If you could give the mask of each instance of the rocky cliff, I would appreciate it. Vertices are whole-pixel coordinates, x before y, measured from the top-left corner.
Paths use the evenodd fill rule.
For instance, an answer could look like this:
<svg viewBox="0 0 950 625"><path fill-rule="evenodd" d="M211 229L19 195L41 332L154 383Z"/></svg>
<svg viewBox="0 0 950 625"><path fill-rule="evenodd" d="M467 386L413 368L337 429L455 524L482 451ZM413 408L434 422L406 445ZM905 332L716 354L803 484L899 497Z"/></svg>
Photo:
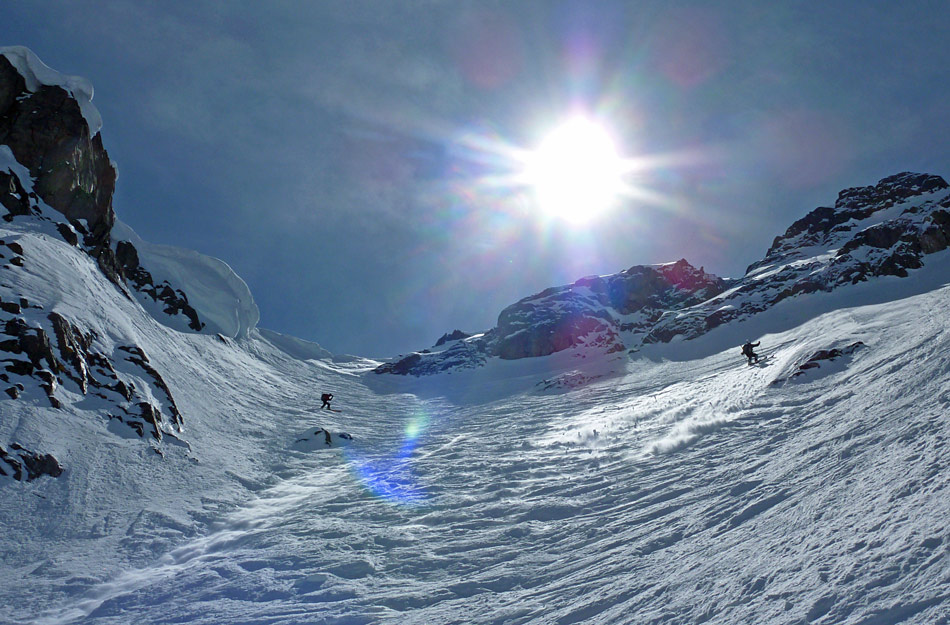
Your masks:
<svg viewBox="0 0 950 625"><path fill-rule="evenodd" d="M33 180L33 187L38 198L73 221L84 220L90 245L102 245L108 242L108 234L115 220L112 203L116 174L98 132L92 133L76 98L62 86L38 83L35 73L30 72L29 53L21 50L8 51L0 57L0 143L8 146L17 161L26 167ZM22 181L16 181L13 186L22 201ZM11 175L6 173L7 189L11 189Z"/></svg>
<svg viewBox="0 0 950 625"><path fill-rule="evenodd" d="M127 302L140 297L160 302L166 316L184 318L193 332L205 327L183 291L153 278L131 243L114 239L113 230L117 223L112 201L117 176L99 132L101 122L91 102L92 88L83 79L64 76L43 65L29 49L0 48L0 204L5 210L0 227L0 385L5 403L4 416L37 409L53 410L64 418L95 405L110 423L124 424L118 433L148 440L160 454L163 439L177 440L185 420L163 375L117 317L113 319L106 303L116 298ZM0 447L0 475L30 481L41 475L60 476L64 470L55 457L15 439Z"/></svg>
<svg viewBox="0 0 950 625"><path fill-rule="evenodd" d="M945 250L950 244L950 186L939 176L905 172L881 180L877 185L842 190L834 206L816 208L776 237L763 259L751 265L741 279L721 279L691 265L685 260L663 265L635 266L616 274L584 278L571 285L551 288L504 308L494 329L472 336L459 332L443 337L434 348L416 352L377 367L376 374L423 375L481 366L490 358L513 359L543 356L567 350L607 354L635 350L646 344L668 342L677 337L691 340L717 327L764 312L788 297L835 289L882 276L908 277L910 271L923 266L926 255Z"/></svg>
<svg viewBox="0 0 950 625"><path fill-rule="evenodd" d="M0 163L0 203L8 212L3 216L8 222L18 217L30 217L55 223L58 234L72 245L79 245L96 260L102 272L120 288L143 294L162 304L165 314L187 318L187 327L194 331L201 331L205 325L183 291L166 282L155 281L148 269L140 265L138 254L130 243L113 241L112 231L117 219L111 203L118 174L102 142L99 114L91 104L92 87L81 78L65 76L45 66L30 50L20 47L0 48L0 145L9 150L9 156Z"/></svg>
<svg viewBox="0 0 950 625"><path fill-rule="evenodd" d="M907 277L912 270L923 267L926 255L945 250L950 242L950 186L939 176L904 172L884 179L875 185L842 190L834 207L818 207L791 225L784 234L776 238L763 259L751 265L742 279L722 294L677 313L665 315L648 334L644 342L666 342L678 335L688 339L695 338L720 325L757 314L788 298L810 293L827 292L882 276Z"/></svg>

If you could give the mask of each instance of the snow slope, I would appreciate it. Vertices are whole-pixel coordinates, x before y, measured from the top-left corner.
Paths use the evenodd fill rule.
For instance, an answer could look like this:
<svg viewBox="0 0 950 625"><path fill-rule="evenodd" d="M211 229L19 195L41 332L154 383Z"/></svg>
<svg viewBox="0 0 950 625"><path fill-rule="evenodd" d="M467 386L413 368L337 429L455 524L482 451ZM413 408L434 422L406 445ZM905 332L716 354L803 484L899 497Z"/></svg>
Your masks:
<svg viewBox="0 0 950 625"><path fill-rule="evenodd" d="M189 304L196 309L208 332L218 332L232 338L246 336L256 325L260 318L259 310L247 285L224 261L188 249L150 243L143 240L127 225L117 220L112 230L113 241L129 241L135 246L142 264L152 275L157 284L166 280L187 292ZM171 317L161 312L162 306L154 301L155 308L152 315L160 322L169 324L177 329L185 329L184 322L179 318ZM148 297L139 296L144 305L148 305Z"/></svg>
<svg viewBox="0 0 950 625"><path fill-rule="evenodd" d="M140 342L167 377L185 417L187 447L166 444L161 457L142 439L110 435L108 424L80 402L70 415L22 402L3 402L2 441L14 438L55 453L67 469L63 477L0 484L2 576L0 599L10 623L748 623L947 624L950 617L950 498L948 494L950 379L949 256L945 251L908 279L883 279L854 288L855 306L827 310L833 294L813 294L779 304L762 339L763 364L747 368L730 336L753 328L720 328L692 342L652 346L633 360L583 363L551 357L494 363L478 370L420 380L366 375L326 360L297 360L256 331L237 341L165 329L121 296L102 298L98 309L77 289L57 304L86 324ZM858 342L866 346L849 357L791 377L814 352ZM540 383L558 371L594 381L571 392ZM318 413L320 392L330 389L341 413ZM333 431L331 448L313 436L317 426ZM38 281L10 286L43 290Z"/></svg>

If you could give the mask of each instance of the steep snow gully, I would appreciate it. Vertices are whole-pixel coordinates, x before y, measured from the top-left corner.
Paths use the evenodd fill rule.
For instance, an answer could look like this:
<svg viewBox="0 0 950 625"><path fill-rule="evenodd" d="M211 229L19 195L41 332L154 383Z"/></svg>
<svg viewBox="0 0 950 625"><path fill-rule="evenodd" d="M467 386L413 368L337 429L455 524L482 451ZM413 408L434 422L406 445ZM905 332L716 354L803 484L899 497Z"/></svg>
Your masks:
<svg viewBox="0 0 950 625"><path fill-rule="evenodd" d="M747 367L735 347L694 359L646 358L629 362L624 373L570 393L519 392L453 402L427 389L409 394L410 380L387 389L366 387L358 376L325 362L305 404L317 406L318 385L335 384L345 412L335 416L354 441L328 449L294 440L272 447L279 481L252 485L254 498L198 528L192 538L167 541L168 551L145 565L102 579L83 577L41 599L49 609L34 613L41 596L6 597L15 623L646 623L752 623L947 624L950 613L950 495L948 490L950 379L947 286L898 300L823 313L790 330L762 336L763 364ZM849 359L791 375L817 348L858 342L866 345ZM281 404L256 406L263 419L281 419ZM929 273L937 282L949 266L944 257ZM509 369L495 371L499 384L524 372ZM453 375L451 383L463 388L472 380ZM316 416L295 417L316 424Z"/></svg>

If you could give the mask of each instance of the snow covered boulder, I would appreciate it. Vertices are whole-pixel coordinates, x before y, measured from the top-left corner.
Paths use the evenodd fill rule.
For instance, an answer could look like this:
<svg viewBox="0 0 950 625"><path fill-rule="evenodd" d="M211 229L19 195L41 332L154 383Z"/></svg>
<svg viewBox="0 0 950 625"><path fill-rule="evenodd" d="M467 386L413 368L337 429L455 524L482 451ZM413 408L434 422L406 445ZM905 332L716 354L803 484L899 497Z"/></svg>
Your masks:
<svg viewBox="0 0 950 625"><path fill-rule="evenodd" d="M345 432L333 433L326 429L321 427L317 427L299 436L293 443L294 448L301 451L310 451L344 446L352 440L352 436Z"/></svg>
<svg viewBox="0 0 950 625"><path fill-rule="evenodd" d="M804 362L798 366L788 379L800 378L808 374L813 374L824 366L824 375L843 369L850 363L854 353L866 347L863 342L858 341L841 348L822 349L815 352ZM787 380L777 380L776 382L783 382Z"/></svg>

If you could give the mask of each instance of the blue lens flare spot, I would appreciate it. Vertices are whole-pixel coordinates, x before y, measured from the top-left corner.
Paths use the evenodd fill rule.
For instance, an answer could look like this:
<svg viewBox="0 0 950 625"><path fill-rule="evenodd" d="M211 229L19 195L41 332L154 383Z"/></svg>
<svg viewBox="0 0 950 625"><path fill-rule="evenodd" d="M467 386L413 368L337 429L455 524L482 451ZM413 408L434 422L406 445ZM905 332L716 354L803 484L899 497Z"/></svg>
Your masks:
<svg viewBox="0 0 950 625"><path fill-rule="evenodd" d="M344 448L344 456L357 480L368 493L388 503L407 506L420 505L426 501L427 495L413 469L413 454L423 440L430 420L427 414L419 412L410 417L405 424L402 439L395 450L363 451L354 447Z"/></svg>

